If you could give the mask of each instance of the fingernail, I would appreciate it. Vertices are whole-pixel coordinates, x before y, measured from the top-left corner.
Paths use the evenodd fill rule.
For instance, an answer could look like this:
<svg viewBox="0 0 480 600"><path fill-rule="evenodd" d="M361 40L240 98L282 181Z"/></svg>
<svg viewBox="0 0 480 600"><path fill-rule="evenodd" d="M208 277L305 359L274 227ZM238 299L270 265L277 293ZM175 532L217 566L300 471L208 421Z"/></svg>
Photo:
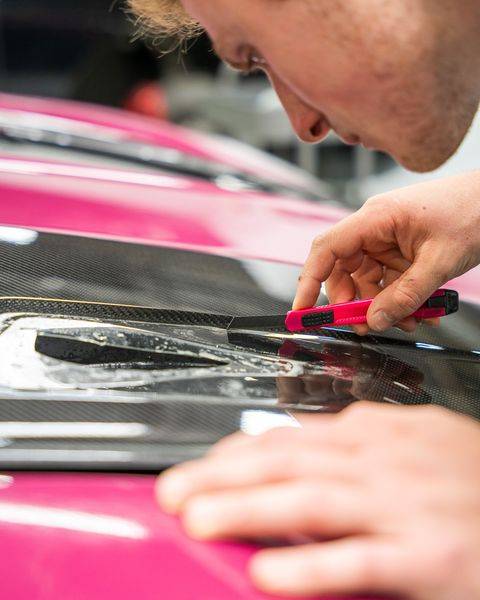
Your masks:
<svg viewBox="0 0 480 600"><path fill-rule="evenodd" d="M199 498L188 503L184 516L183 521L184 526L188 534L193 537L199 539L206 539L214 537L219 531L219 508L218 503L207 499Z"/></svg>
<svg viewBox="0 0 480 600"><path fill-rule="evenodd" d="M300 301L300 294L297 293L293 301L292 306L292 310L300 310L302 306L301 302Z"/></svg>
<svg viewBox="0 0 480 600"><path fill-rule="evenodd" d="M369 324L372 329L376 331L383 331L389 328L393 325L395 321L388 315L383 310L379 310L371 316L369 320Z"/></svg>
<svg viewBox="0 0 480 600"><path fill-rule="evenodd" d="M178 512L181 505L188 495L189 490L189 486L187 478L181 474L173 473L167 473L159 478L157 482L156 491L157 497L160 504L165 511L173 514Z"/></svg>

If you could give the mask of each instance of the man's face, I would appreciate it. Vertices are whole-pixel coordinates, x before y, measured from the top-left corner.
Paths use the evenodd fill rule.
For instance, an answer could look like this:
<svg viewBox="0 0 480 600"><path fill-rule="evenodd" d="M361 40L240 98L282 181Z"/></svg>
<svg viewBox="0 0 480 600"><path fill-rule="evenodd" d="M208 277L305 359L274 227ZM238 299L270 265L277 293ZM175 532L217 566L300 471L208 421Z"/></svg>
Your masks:
<svg viewBox="0 0 480 600"><path fill-rule="evenodd" d="M426 171L437 167L453 154L467 132L478 106L479 88L472 69L471 47L458 43L458 16L453 0L405 0L398 2L383 0L183 0L184 8L205 27L222 59L238 66L258 65L267 73L280 98L299 137L308 142L319 142L332 128L348 143L362 142L365 146L387 152L408 169Z"/></svg>

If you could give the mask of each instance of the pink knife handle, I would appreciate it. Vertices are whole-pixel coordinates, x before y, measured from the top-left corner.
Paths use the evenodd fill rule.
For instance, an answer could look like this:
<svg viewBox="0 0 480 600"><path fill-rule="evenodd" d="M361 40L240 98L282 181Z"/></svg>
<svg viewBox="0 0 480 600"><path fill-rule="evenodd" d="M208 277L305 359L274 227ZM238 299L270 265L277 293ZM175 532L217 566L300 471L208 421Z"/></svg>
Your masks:
<svg viewBox="0 0 480 600"><path fill-rule="evenodd" d="M373 299L364 299L333 305L328 305L297 311L289 311L285 321L286 329L292 332L318 329L324 326L352 325L363 324L367 323L367 313ZM421 319L442 317L458 310L458 294L451 290L440 289L435 292L424 305L411 316ZM433 301L434 306L429 306L434 298L438 298L437 302Z"/></svg>

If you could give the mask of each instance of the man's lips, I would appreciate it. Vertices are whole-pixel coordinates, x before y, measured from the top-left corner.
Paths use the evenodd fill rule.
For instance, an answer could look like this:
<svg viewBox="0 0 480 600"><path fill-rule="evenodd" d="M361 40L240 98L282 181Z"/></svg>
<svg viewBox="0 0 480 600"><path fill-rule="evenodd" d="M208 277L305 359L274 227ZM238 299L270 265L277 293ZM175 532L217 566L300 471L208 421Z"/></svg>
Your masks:
<svg viewBox="0 0 480 600"><path fill-rule="evenodd" d="M336 132L337 134L344 143L352 146L361 144L365 148L369 150L378 150L378 144L374 143L367 138L363 137L361 138L358 134L348 133L348 134Z"/></svg>
<svg viewBox="0 0 480 600"><path fill-rule="evenodd" d="M358 134L355 133L342 131L331 124L327 118L324 115L323 118L319 119L313 130L312 128L312 133L316 138L317 142L321 141L326 138L330 131L333 131L345 144L353 146L361 144L367 149L375 150L377 147L365 138L361 138Z"/></svg>

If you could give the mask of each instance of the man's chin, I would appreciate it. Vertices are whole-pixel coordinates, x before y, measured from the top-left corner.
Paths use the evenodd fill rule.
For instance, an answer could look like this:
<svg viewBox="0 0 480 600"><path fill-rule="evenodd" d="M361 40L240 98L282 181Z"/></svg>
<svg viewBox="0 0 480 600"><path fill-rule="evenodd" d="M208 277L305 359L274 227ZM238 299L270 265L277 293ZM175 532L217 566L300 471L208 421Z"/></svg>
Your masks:
<svg viewBox="0 0 480 600"><path fill-rule="evenodd" d="M417 173L427 173L436 170L448 161L455 153L459 146L457 146L448 150L440 151L438 149L434 150L431 147L402 154L392 154L392 156L396 162L409 171Z"/></svg>
<svg viewBox="0 0 480 600"><path fill-rule="evenodd" d="M456 129L452 129L448 132L442 132L442 134L428 132L422 137L417 136L416 143L406 146L402 149L393 148L391 155L401 166L412 172L423 173L434 171L446 163L457 151L461 145L469 129L471 122L465 121L465 127Z"/></svg>
<svg viewBox="0 0 480 600"><path fill-rule="evenodd" d="M429 157L414 158L410 157L404 157L398 158L394 157L397 163L409 171L416 173L427 173L435 170L444 164L445 161L433 160Z"/></svg>

